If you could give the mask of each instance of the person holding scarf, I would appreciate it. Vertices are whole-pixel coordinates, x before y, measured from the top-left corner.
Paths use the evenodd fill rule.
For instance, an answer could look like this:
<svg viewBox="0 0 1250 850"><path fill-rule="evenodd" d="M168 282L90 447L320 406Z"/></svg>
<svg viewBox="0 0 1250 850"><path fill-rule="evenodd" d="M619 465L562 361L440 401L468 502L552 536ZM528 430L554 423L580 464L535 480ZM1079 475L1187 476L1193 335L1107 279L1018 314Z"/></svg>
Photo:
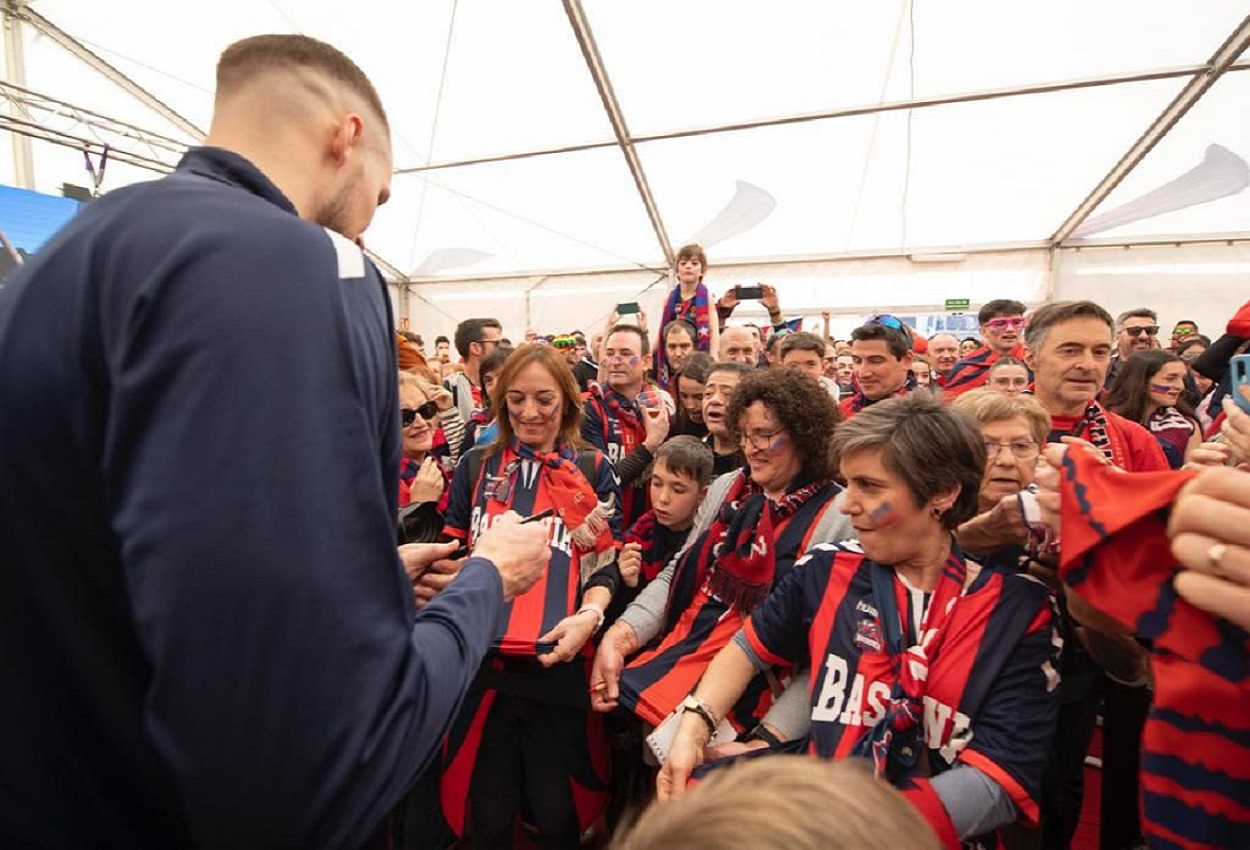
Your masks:
<svg viewBox="0 0 1250 850"><path fill-rule="evenodd" d="M491 402L498 413L499 436L489 447L472 449L458 465L452 485L444 533L471 544L498 517L511 510L525 517L553 512L542 520L549 530L551 561L533 591L501 609L494 650L485 660L447 739L442 780L443 813L457 835L471 835L474 848L512 847L515 817L524 804L544 848L576 848L581 834L604 809L607 765L600 717L588 713L588 674L593 638L612 599L607 586L586 587L587 580L602 569L613 569L621 534L618 487L610 464L599 452L579 449L580 406L576 383L562 355L551 347L531 343L514 351L500 372ZM427 588L435 593L448 579L436 575Z"/></svg>
<svg viewBox="0 0 1250 850"><path fill-rule="evenodd" d="M858 534L859 541L818 546L789 572L711 664L685 707L675 741L656 783L661 801L682 795L711 735L748 686L763 671L812 660L809 733L802 750L824 759L862 757L916 806L947 849L978 840L991 847L993 831L1014 821L1037 824L1039 788L1058 706L1057 639L1051 595L1043 585L1021 575L985 568L966 557L954 542L953 531L976 512L986 455L982 433L971 418L924 394L882 402L840 426L831 446L847 487L842 506Z"/></svg>
<svg viewBox="0 0 1250 850"><path fill-rule="evenodd" d="M1148 705L1147 689L1110 681L1085 648L1096 623L1077 623L1065 617L1062 704L1045 794L1048 817L1043 824L1043 847L1068 846L1079 822L1084 791L1084 760L1095 730L1101 701L1103 717L1103 809L1117 815L1102 819L1103 829L1129 828L1134 838L1139 820L1136 782L1140 735ZM1025 330L1026 363L1034 374L1034 396L1051 416L1051 430L1047 442L1078 445L1104 462L1128 471L1163 471L1170 467L1156 439L1143 427L1105 409L1096 399L1105 384L1114 345L1114 320L1106 310L1092 301L1065 301L1045 305L1033 313ZM1082 626L1087 640L1077 639L1076 625ZM1138 649L1139 661L1145 661L1145 649Z"/></svg>
<svg viewBox="0 0 1250 850"><path fill-rule="evenodd" d="M639 595L601 642L592 673L592 706L598 711L625 710L649 725L660 725L691 691L714 656L810 546L853 536L848 520L834 508L840 489L833 479L827 448L839 418L836 406L814 379L786 370L752 372L741 377L730 402L726 418L745 455L746 466L715 481L685 548ZM758 727L789 675L788 669L779 676L762 675L753 680L729 718L740 732L776 734ZM642 649L625 667L623 659Z"/></svg>
<svg viewBox="0 0 1250 850"><path fill-rule="evenodd" d="M719 320L710 313L711 300L703 279L707 269L706 253L699 244L688 244L679 249L675 269L677 284L670 292L658 324L658 329L665 330L674 320L684 321L696 329L696 350L711 354L719 350ZM662 389L669 389L676 371L669 362L664 349L666 340L661 336L654 353L656 377Z"/></svg>

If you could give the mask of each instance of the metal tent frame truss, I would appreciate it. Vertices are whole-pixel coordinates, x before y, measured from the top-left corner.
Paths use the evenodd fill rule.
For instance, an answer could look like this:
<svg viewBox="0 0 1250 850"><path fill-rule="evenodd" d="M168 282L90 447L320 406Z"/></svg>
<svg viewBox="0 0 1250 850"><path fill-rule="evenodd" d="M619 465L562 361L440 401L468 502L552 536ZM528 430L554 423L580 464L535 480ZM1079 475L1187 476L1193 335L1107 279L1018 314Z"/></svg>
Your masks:
<svg viewBox="0 0 1250 850"><path fill-rule="evenodd" d="M203 139L203 131L53 22L31 9L28 0L0 0L5 32L6 81L0 84L0 99L8 105L8 114L0 114L0 128L12 132L19 180L30 180L29 139L36 139L99 154L107 144L111 157L160 174L171 170L186 147ZM1181 89L1049 237L1026 247L1055 249L1072 245L1072 234L1223 75L1250 70L1250 61L1242 58L1250 42L1250 15L1240 22L1204 64L881 103L650 134L631 134L580 0L563 0L564 10L614 134L614 139L397 168L396 175L429 173L444 169L602 149L618 149L628 168L641 203L653 229L660 256L671 266L675 256L663 214L652 192L636 146L648 142L713 135L749 129L893 112L923 110L940 106L1168 79L1185 80ZM148 130L26 88L21 46L23 25L34 28L112 82L184 135L183 139ZM402 313L415 284L466 283L476 277L413 277L392 263L372 255L399 291ZM513 277L544 282L553 277L638 270L637 266L586 270L565 269L510 275L482 275L483 279L501 280ZM958 252L1001 251L1003 246L959 246ZM831 254L803 261L847 259L852 255ZM901 250L881 256L906 256Z"/></svg>

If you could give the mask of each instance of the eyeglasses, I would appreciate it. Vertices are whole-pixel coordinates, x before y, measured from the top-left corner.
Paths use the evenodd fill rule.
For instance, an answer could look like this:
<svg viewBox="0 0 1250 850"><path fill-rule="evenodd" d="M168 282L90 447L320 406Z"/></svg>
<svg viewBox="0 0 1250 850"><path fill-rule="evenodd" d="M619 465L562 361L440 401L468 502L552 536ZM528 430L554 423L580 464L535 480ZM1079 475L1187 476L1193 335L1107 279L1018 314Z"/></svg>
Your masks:
<svg viewBox="0 0 1250 850"><path fill-rule="evenodd" d="M785 429L779 429L770 434L766 434L756 433L757 434L743 433L739 438L739 444L760 451L767 451L773 448L778 437Z"/></svg>
<svg viewBox="0 0 1250 850"><path fill-rule="evenodd" d="M496 346L500 345L502 341L501 339L478 339L473 341L483 345L492 344Z"/></svg>
<svg viewBox="0 0 1250 850"><path fill-rule="evenodd" d="M999 456L1003 449L1008 449L1017 460L1028 460L1037 458L1040 454L1040 448L1037 442L1030 440L1015 440L1008 442L1001 442L990 440L984 440L988 460L992 460Z"/></svg>
<svg viewBox="0 0 1250 850"><path fill-rule="evenodd" d="M1172 336L1180 338L1197 334L1195 330L1188 328L1175 328L1172 332Z"/></svg>
<svg viewBox="0 0 1250 850"><path fill-rule="evenodd" d="M1016 317L1000 317L988 320L986 323L987 328L996 331L1002 331L1009 328L1016 330L1024 328L1026 324L1026 319L1021 315Z"/></svg>
<svg viewBox="0 0 1250 850"><path fill-rule="evenodd" d="M409 427L414 423L415 417L419 415L422 419L431 420L437 416L438 410L436 403L432 401L428 401L416 409L408 408L401 408L401 423L403 427Z"/></svg>
<svg viewBox="0 0 1250 850"><path fill-rule="evenodd" d="M1160 329L1158 325L1151 326L1129 327L1123 329L1128 335L1135 338L1141 336L1143 333L1151 337L1156 337Z"/></svg>

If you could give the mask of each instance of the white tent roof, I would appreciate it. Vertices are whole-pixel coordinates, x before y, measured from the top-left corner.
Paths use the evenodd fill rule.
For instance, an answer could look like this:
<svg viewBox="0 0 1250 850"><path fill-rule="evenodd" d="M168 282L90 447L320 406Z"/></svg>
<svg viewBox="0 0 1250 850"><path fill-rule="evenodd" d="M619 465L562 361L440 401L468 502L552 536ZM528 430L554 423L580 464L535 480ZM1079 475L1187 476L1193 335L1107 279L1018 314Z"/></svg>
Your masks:
<svg viewBox="0 0 1250 850"><path fill-rule="evenodd" d="M151 0L39 0L28 7L200 128L208 126L214 59L234 39L261 32L297 31L329 41L351 55L373 79L391 116L395 141L394 200L380 211L365 241L395 269L417 281L507 276L544 270L664 269L669 251L696 234L711 244L712 265L878 254L901 256L1000 245L1052 246L1060 227L1236 30L1247 28L1243 1L1207 0L1197 6L1159 0L1054 0L1043 8L985 0L948 0L942 3L707 0L611 2L607 0L430 0L417 4L315 0L224 0L202 7ZM1099 215L1160 187L1199 164L1212 144L1250 161L1249 55L1232 65L1094 211ZM23 26L27 88L188 143L195 140L28 23ZM1120 241L1250 232L1250 193L1244 192L1114 226L1095 235ZM37 142L33 187L46 191L86 179L81 152ZM589 38L596 47L627 138L622 146L582 48ZM105 190L152 175L115 161L106 173ZM655 207L655 227L626 154L631 147ZM0 144L0 169L12 169L12 146Z"/></svg>

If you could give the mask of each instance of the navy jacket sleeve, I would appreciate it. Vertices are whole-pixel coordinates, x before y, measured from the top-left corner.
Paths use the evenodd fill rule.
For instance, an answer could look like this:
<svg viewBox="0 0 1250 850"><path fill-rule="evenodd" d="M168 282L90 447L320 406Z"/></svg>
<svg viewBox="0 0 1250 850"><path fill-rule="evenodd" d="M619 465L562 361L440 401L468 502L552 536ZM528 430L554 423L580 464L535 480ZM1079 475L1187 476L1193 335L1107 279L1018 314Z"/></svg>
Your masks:
<svg viewBox="0 0 1250 850"><path fill-rule="evenodd" d="M230 226L230 216L211 210L176 268L157 269L131 292L112 295L106 345L113 384L103 467L138 635L153 672L144 725L173 772L196 846L252 846L261 835L270 846L345 847L357 846L382 819L431 756L490 642L503 587L492 564L472 559L454 584L418 615L397 558L394 533L398 447L395 357L388 302L379 281L350 244L285 214L264 229Z"/></svg>

